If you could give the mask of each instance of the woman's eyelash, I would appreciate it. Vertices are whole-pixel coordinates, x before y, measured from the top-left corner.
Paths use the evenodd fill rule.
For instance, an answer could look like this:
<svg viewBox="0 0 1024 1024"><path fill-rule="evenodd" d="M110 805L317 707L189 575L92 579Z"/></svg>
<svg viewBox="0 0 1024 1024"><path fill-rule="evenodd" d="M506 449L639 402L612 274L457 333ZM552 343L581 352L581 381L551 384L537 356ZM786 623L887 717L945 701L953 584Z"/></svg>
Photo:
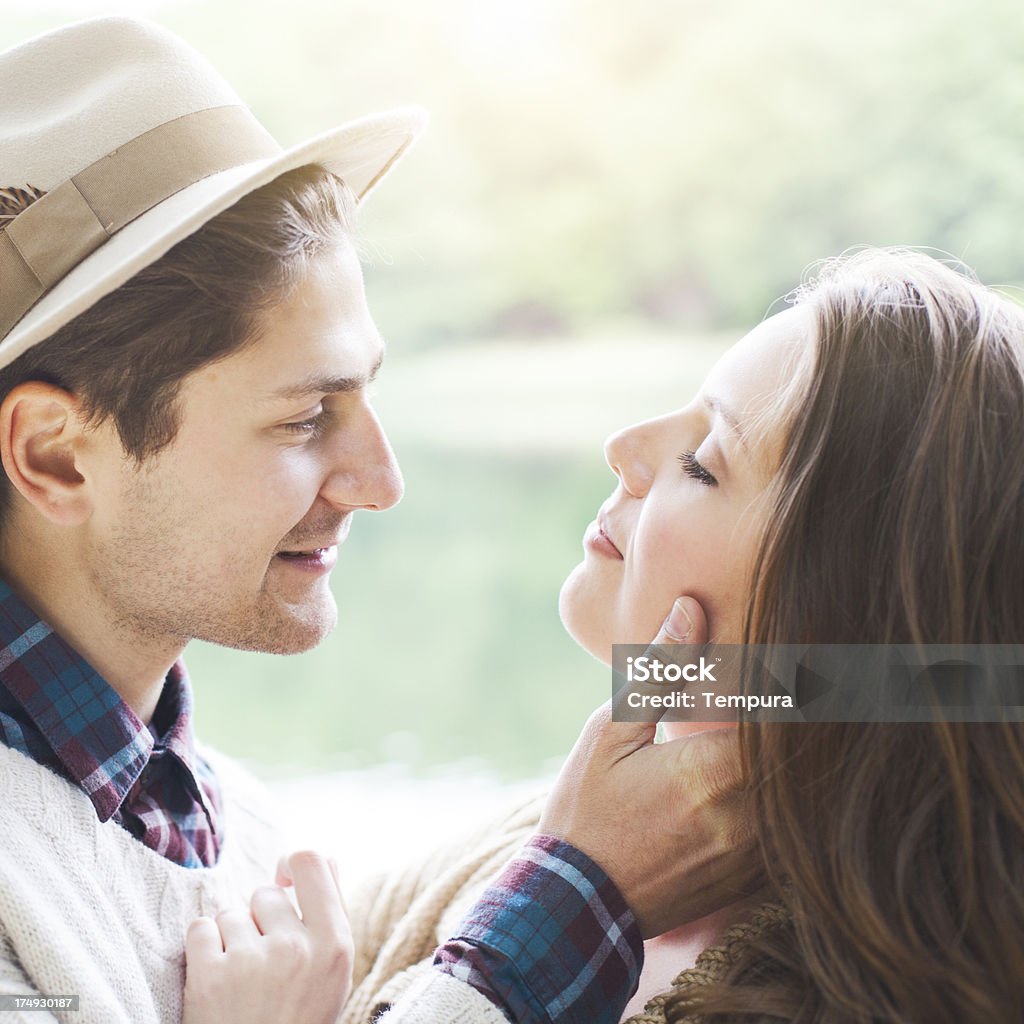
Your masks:
<svg viewBox="0 0 1024 1024"><path fill-rule="evenodd" d="M707 486L713 486L717 485L717 479L696 459L695 452L687 450L681 453L678 457L679 461L683 464L684 470L687 474L699 482Z"/></svg>

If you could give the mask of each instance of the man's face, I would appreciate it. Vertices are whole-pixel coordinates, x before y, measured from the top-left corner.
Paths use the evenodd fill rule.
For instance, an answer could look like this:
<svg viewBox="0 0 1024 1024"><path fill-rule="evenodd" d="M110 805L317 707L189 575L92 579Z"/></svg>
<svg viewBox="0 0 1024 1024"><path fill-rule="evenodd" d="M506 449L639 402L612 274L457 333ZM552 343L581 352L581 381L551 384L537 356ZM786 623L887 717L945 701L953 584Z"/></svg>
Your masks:
<svg viewBox="0 0 1024 1024"><path fill-rule="evenodd" d="M305 279L289 298L263 316L261 338L241 352L199 369L184 380L179 394L180 429L173 443L138 466L124 455L112 424L97 427L92 465L97 498L89 524L89 559L95 594L116 631L148 643L183 643L193 638L244 649L290 654L313 647L335 626L338 612L327 579L356 508L385 509L399 501L404 486L395 458L365 391L380 362L384 348L368 310L357 256L348 244L317 258Z"/></svg>

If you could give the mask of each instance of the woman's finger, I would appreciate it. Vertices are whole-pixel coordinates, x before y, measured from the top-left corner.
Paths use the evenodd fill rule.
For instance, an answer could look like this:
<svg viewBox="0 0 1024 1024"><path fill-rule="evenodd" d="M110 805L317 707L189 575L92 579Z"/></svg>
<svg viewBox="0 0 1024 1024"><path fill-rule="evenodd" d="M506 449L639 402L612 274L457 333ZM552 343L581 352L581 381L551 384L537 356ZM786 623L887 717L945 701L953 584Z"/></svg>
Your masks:
<svg viewBox="0 0 1024 1024"><path fill-rule="evenodd" d="M343 910L347 919L348 912L343 890L340 881L340 876L337 864L333 856L328 858L329 867L336 886Z"/></svg>
<svg viewBox="0 0 1024 1024"><path fill-rule="evenodd" d="M288 855L282 855L279 859L276 870L275 880L277 885L287 887L291 885L293 880L288 862L289 858Z"/></svg>
<svg viewBox="0 0 1024 1024"><path fill-rule="evenodd" d="M255 943L259 938L259 932L249 910L237 910L233 909L220 912L216 918L216 923L222 937L224 950L229 952L233 948L246 944Z"/></svg>
<svg viewBox="0 0 1024 1024"><path fill-rule="evenodd" d="M301 927L301 922L286 891L279 886L264 885L255 889L250 901L251 916L260 932L265 935L273 931L281 931L289 928L296 929Z"/></svg>
<svg viewBox="0 0 1024 1024"><path fill-rule="evenodd" d="M212 917L202 916L190 922L186 932L185 943L186 963L195 963L202 960L209 960L223 954L224 950L220 930Z"/></svg>
<svg viewBox="0 0 1024 1024"><path fill-rule="evenodd" d="M289 858L289 866L296 896L301 911L303 923L319 938L326 939L347 935L349 931L348 921L343 909L339 890L326 859L315 851L305 850L293 853Z"/></svg>

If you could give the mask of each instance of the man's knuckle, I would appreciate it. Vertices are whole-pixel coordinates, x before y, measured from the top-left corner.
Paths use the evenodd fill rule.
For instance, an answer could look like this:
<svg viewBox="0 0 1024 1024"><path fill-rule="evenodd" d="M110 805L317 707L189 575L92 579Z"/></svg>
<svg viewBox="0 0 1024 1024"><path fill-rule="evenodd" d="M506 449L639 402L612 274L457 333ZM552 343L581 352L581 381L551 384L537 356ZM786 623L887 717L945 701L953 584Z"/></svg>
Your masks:
<svg viewBox="0 0 1024 1024"><path fill-rule="evenodd" d="M713 758L704 758L700 768L702 788L713 806L718 806L730 796L731 784L731 774L721 764Z"/></svg>
<svg viewBox="0 0 1024 1024"><path fill-rule="evenodd" d="M713 805L733 800L740 793L741 781L728 740L735 744L735 737L728 737L726 741L718 740L701 742L693 745L691 752L692 776L707 801Z"/></svg>
<svg viewBox="0 0 1024 1024"><path fill-rule="evenodd" d="M587 720L585 731L598 733L607 728L612 718L612 707L609 700L597 708L590 714Z"/></svg>

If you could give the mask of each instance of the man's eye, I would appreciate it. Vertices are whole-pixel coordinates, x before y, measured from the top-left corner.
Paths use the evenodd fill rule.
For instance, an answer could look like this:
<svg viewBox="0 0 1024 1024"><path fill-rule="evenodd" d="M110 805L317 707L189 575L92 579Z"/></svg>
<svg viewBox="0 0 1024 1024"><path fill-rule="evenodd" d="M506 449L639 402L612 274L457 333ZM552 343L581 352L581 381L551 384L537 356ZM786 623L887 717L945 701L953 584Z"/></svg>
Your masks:
<svg viewBox="0 0 1024 1024"><path fill-rule="evenodd" d="M697 460L694 451L684 451L678 457L679 461L683 464L684 470L687 474L699 482L707 486L716 486L718 482L716 478Z"/></svg>
<svg viewBox="0 0 1024 1024"><path fill-rule="evenodd" d="M326 428L330 415L328 410L322 409L319 413L304 420L283 424L283 428L288 432L311 438L316 438L322 435Z"/></svg>

